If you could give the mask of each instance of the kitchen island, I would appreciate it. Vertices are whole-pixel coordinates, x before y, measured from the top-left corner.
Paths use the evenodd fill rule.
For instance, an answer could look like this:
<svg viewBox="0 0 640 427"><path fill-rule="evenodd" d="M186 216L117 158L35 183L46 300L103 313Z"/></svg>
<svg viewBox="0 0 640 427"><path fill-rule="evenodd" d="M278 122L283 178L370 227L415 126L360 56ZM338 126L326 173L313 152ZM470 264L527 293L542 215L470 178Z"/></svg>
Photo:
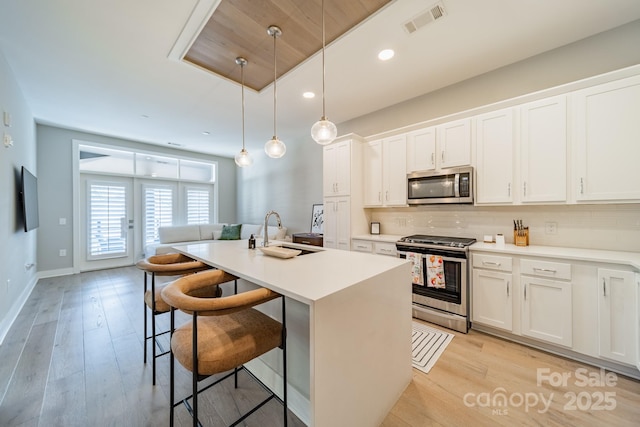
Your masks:
<svg viewBox="0 0 640 427"><path fill-rule="evenodd" d="M282 259L265 255L258 249L247 249L247 241L239 240L176 246L176 250L241 278L241 287L266 287L287 297L289 408L309 426L379 426L411 380L411 283L409 277L409 263L403 259L288 243L287 246L303 248L315 252L288 259ZM271 352L246 365L249 369L282 396L282 369L281 352ZM273 301L259 308L274 318L279 318L279 302ZM272 241L272 246L286 243Z"/></svg>

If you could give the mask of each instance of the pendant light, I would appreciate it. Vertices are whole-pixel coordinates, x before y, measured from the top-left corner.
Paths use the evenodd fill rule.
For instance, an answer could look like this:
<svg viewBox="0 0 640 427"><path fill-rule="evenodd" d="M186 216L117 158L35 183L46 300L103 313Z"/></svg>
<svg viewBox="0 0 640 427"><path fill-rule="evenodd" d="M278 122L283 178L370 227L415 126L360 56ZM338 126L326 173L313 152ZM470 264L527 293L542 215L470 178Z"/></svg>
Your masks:
<svg viewBox="0 0 640 427"><path fill-rule="evenodd" d="M278 26L272 25L268 27L267 32L274 40L274 117L274 131L272 139L265 144L265 151L268 156L272 158L280 158L286 153L286 146L282 141L278 139L276 131L277 105L277 90L276 83L277 79L276 62L276 39L282 35L281 29Z"/></svg>
<svg viewBox="0 0 640 427"><path fill-rule="evenodd" d="M245 58L241 57L237 57L235 61L241 68L241 84L242 88L241 90L241 94L242 103L241 101L242 119L242 148L240 152L235 156L235 163L240 167L250 166L253 162L253 160L245 148L245 112L244 89L244 68L248 62Z"/></svg>
<svg viewBox="0 0 640 427"><path fill-rule="evenodd" d="M311 127L311 137L319 144L326 145L332 142L337 137L337 129L334 123L333 123L327 119L325 109L325 28L324 5L324 0L322 0L322 106L322 117Z"/></svg>

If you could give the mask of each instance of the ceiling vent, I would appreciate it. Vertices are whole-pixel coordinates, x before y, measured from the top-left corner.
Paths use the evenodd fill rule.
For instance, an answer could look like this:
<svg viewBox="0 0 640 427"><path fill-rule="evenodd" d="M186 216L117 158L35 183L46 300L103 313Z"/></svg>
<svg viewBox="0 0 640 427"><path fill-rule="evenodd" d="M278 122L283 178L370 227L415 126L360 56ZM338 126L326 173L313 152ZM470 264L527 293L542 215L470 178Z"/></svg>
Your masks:
<svg viewBox="0 0 640 427"><path fill-rule="evenodd" d="M415 16L410 20L403 24L403 28L410 34L414 33L414 32L428 24L442 18L447 14L445 10L442 2L439 2L430 7L430 8Z"/></svg>

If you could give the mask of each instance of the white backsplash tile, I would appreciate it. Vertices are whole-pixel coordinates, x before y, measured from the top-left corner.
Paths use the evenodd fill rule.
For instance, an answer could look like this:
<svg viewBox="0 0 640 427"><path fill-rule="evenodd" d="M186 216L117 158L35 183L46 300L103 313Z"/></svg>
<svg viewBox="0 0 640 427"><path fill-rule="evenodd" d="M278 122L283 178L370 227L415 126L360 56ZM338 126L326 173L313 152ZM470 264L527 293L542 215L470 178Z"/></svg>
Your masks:
<svg viewBox="0 0 640 427"><path fill-rule="evenodd" d="M529 227L531 245L557 246L640 252L640 204L600 205L479 207L462 205L448 206L425 206L406 208L370 209L371 220L381 222L381 233L398 235L425 234L470 237L482 240L484 235L504 234L506 242L513 243L513 219L522 219L524 225ZM557 226L557 234L546 234L545 222L555 222Z"/></svg>

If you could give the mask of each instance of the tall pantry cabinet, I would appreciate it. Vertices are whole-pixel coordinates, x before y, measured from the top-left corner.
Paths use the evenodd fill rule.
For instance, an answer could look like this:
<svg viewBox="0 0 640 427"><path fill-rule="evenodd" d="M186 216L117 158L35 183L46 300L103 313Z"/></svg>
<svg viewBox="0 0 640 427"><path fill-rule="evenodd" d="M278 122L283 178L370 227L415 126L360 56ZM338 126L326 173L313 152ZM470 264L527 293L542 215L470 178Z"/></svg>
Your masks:
<svg viewBox="0 0 640 427"><path fill-rule="evenodd" d="M368 221L363 208L363 181L362 176L364 139L354 133L337 138L333 143L323 147L323 201L324 205L323 218L323 241L324 247L346 250L350 250L352 234L367 234Z"/></svg>

